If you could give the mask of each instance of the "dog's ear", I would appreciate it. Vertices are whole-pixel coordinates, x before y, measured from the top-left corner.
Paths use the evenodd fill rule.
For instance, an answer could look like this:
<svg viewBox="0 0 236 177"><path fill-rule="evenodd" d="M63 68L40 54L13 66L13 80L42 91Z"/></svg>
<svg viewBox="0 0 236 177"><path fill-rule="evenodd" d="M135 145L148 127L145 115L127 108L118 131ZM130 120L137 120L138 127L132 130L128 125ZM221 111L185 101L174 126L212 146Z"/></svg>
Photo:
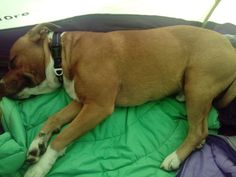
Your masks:
<svg viewBox="0 0 236 177"><path fill-rule="evenodd" d="M52 23L45 23L37 25L34 27L29 31L28 31L26 35L27 35L32 42L36 42L40 41L46 37L49 32L54 31L60 28L61 27Z"/></svg>

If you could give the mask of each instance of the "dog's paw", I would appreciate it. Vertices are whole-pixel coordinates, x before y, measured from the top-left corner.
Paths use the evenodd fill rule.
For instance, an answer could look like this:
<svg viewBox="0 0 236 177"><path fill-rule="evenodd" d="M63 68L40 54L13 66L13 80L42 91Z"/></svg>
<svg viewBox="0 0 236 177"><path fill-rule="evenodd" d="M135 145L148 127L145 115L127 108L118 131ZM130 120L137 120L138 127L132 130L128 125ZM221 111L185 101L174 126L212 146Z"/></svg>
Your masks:
<svg viewBox="0 0 236 177"><path fill-rule="evenodd" d="M38 162L40 158L45 152L47 148L48 139L50 139L47 137L49 136L44 133L39 133L39 135L34 139L29 148L27 155L27 159L26 161L30 163L34 163Z"/></svg>
<svg viewBox="0 0 236 177"><path fill-rule="evenodd" d="M41 163L37 163L35 164L30 167L29 168L25 174L24 177L43 177L49 172L50 168L45 168L45 166L42 166Z"/></svg>
<svg viewBox="0 0 236 177"><path fill-rule="evenodd" d="M56 161L58 157L62 155L64 153L64 149L62 152L58 152L49 147L48 146L47 150L43 156L42 154L42 156L36 164L31 165L25 174L24 177L44 177L50 170Z"/></svg>
<svg viewBox="0 0 236 177"><path fill-rule="evenodd" d="M176 151L167 156L161 165L161 169L162 168L166 170L169 171L178 169L181 163L181 161L178 157L176 153Z"/></svg>

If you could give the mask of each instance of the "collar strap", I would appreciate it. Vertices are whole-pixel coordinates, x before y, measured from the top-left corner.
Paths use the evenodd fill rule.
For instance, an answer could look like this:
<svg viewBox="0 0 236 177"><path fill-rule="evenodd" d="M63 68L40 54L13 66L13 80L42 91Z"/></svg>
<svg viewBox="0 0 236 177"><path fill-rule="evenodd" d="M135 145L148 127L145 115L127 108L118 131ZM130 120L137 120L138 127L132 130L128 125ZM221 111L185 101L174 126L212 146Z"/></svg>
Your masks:
<svg viewBox="0 0 236 177"><path fill-rule="evenodd" d="M60 83L63 83L63 71L61 63L62 62L61 53L61 49L62 47L60 41L61 38L60 37L61 33L57 32L54 32L53 34L52 41L50 47L51 54L53 58L54 62L54 72Z"/></svg>

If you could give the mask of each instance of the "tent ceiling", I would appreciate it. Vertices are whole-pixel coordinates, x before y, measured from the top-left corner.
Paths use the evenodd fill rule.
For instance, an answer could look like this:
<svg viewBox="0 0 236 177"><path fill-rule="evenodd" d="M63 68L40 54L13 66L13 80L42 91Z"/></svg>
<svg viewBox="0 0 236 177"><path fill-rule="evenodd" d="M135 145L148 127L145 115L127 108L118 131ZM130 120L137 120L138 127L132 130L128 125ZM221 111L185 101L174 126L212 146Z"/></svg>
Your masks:
<svg viewBox="0 0 236 177"><path fill-rule="evenodd" d="M236 15L235 11L236 7L236 1L234 0L221 0L221 1L218 6L215 10L210 19L210 21L214 21L220 23L228 23L226 22L232 23L236 25Z"/></svg>
<svg viewBox="0 0 236 177"><path fill-rule="evenodd" d="M10 28L14 27L34 24L49 21L53 21L75 16L79 15L99 13L138 14L157 15L180 18L188 20L200 21L204 21L204 19L216 1L214 0L98 0L100 1L92 0L67 0L63 1L53 0L39 0L35 1L31 0L1 0L0 13L0 29ZM209 20L221 23L230 22L236 24L236 18L233 12L236 5L235 0L222 0Z"/></svg>

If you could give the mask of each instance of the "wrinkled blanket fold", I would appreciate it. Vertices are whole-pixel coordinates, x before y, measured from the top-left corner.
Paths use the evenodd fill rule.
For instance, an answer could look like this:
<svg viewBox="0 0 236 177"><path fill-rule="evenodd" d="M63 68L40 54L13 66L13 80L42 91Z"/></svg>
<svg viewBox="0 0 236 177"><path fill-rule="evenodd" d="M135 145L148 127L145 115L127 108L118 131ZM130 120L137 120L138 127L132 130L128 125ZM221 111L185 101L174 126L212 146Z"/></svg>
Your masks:
<svg viewBox="0 0 236 177"><path fill-rule="evenodd" d="M160 165L166 156L177 148L181 143L185 137L188 129L185 104L178 101L171 97L158 101L149 102L140 106L128 107L117 107L114 113L106 119L95 128L87 133L68 147L65 155L58 159L55 165L46 177L67 177L71 176L76 177L171 177L175 176L176 172L167 172L160 169ZM0 135L0 177L21 177L27 166L23 164L25 159L27 148L48 117L68 104L71 101L62 88L52 93L35 97L22 101L14 101L3 97L0 105L3 112L3 118L2 122L5 130L4 134ZM209 115L208 123L210 130L215 133L219 127L216 110L213 107Z"/></svg>

